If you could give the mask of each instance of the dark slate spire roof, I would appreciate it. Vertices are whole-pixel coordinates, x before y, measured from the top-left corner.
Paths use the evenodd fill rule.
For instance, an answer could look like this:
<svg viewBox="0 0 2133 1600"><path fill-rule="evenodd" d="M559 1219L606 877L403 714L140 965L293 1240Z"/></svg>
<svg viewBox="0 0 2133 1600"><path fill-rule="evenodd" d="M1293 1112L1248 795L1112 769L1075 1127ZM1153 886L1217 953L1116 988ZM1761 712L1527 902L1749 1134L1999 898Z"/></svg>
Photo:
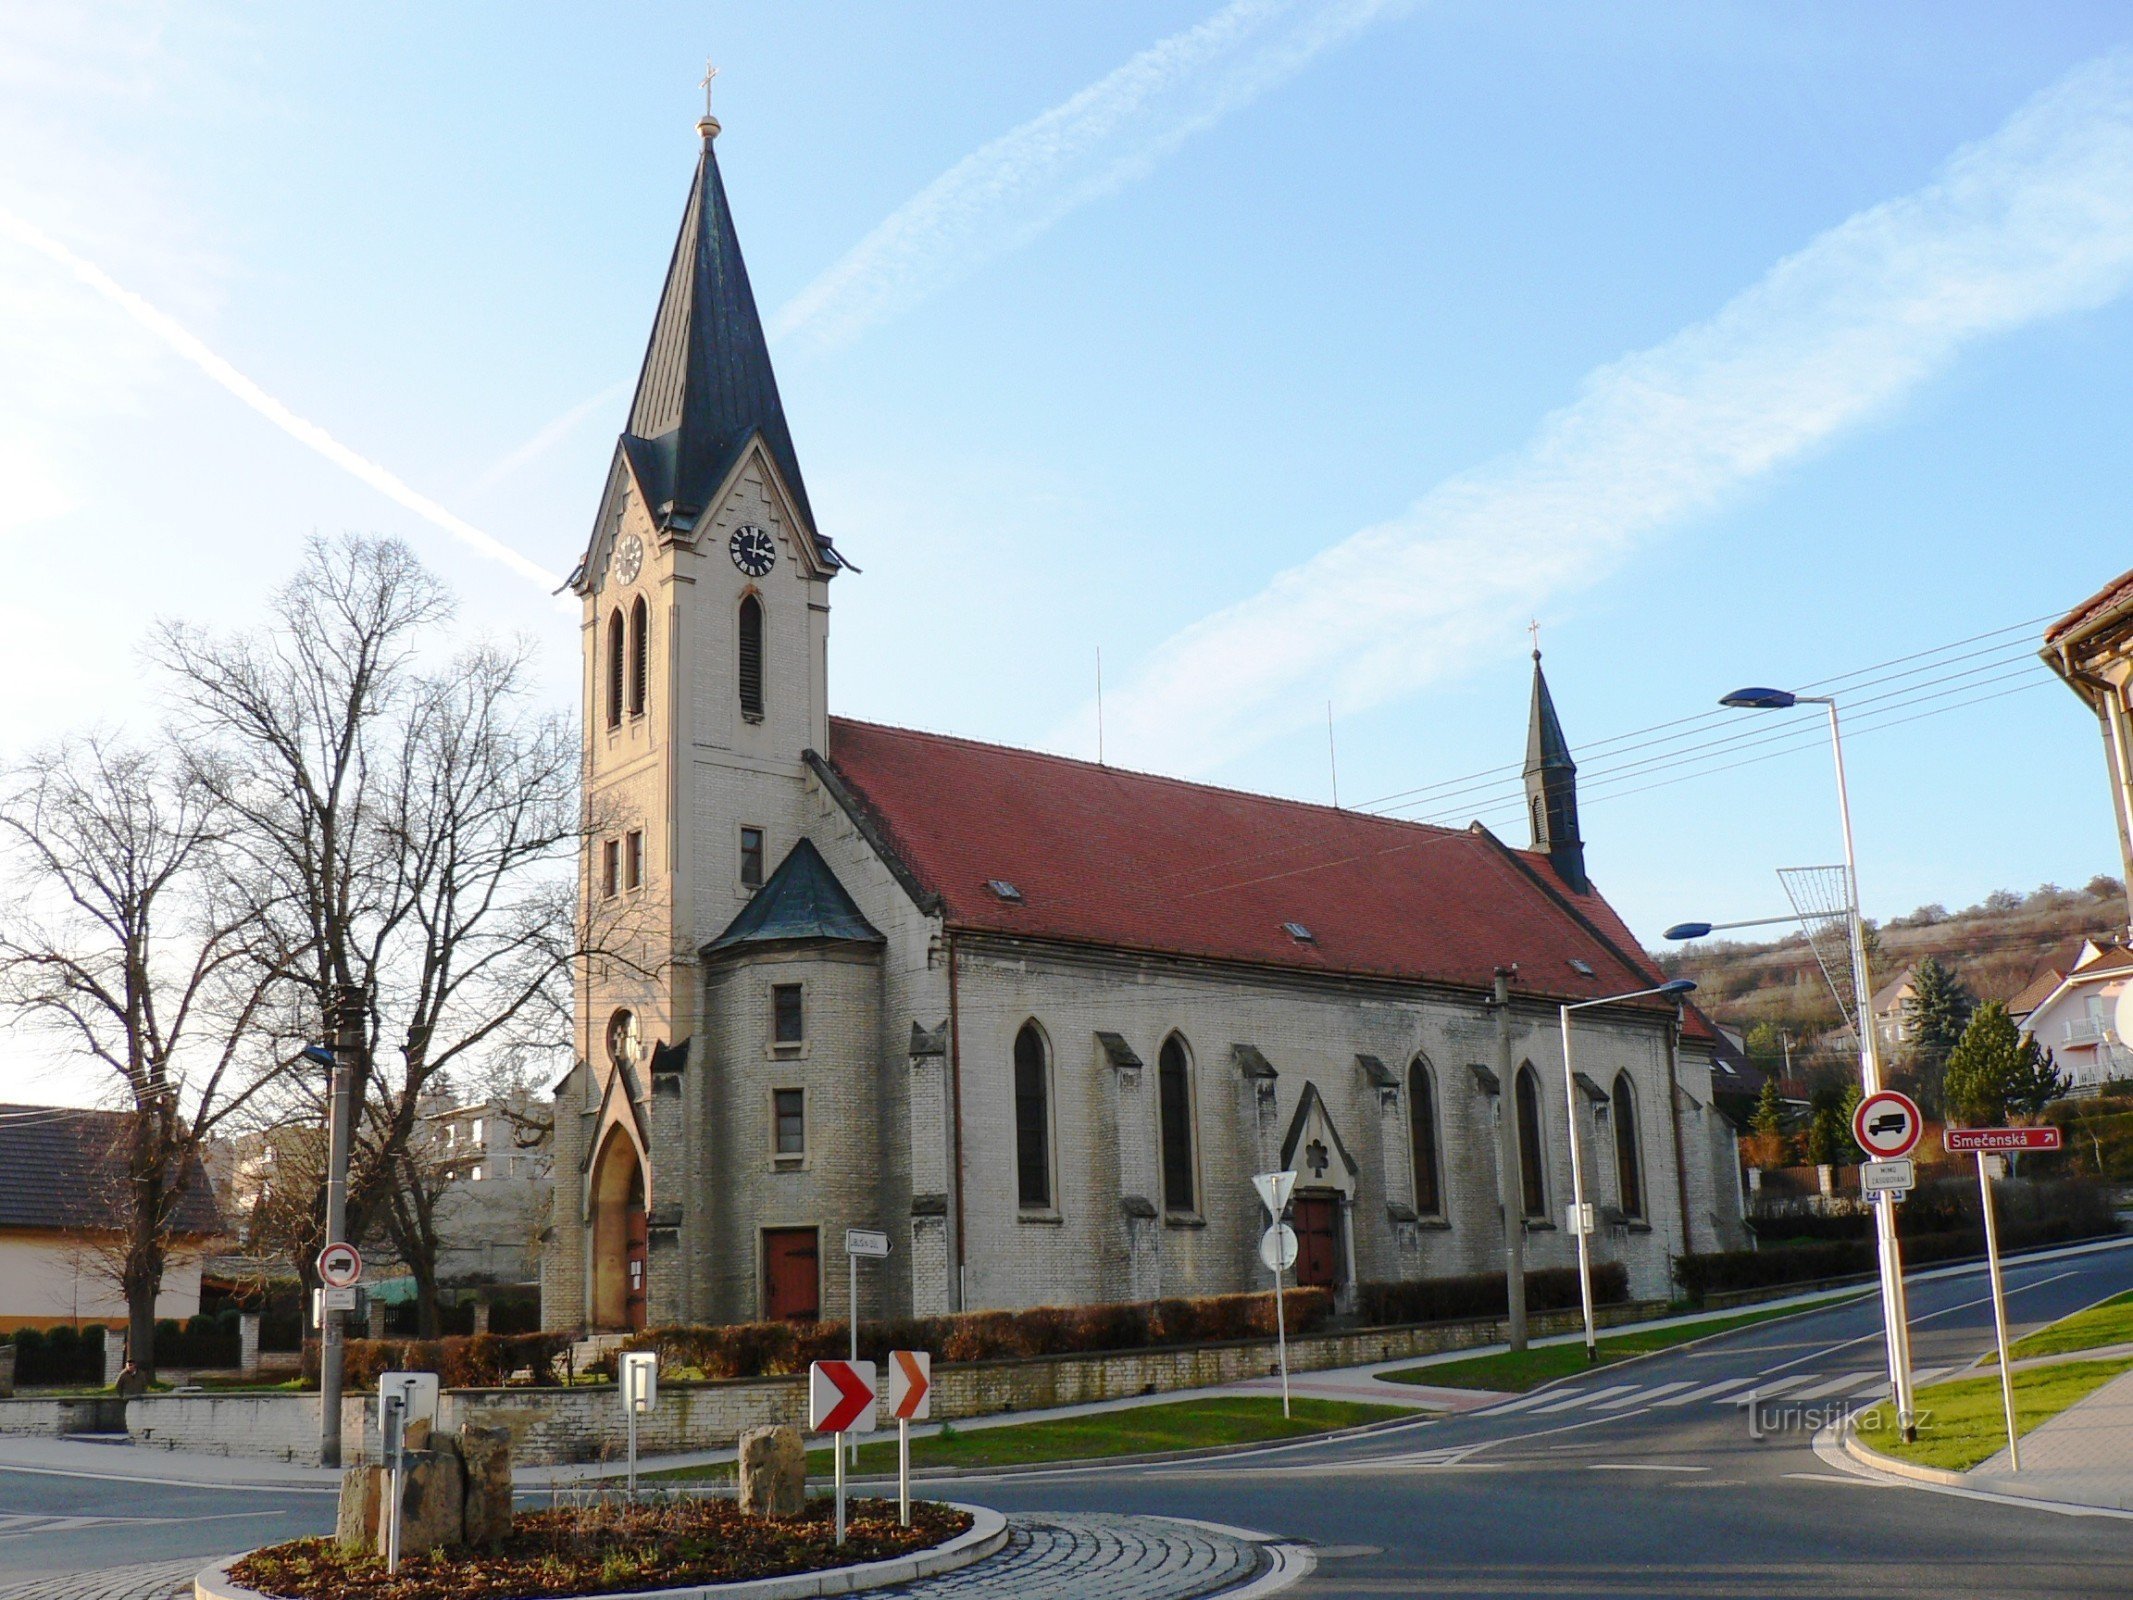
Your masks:
<svg viewBox="0 0 2133 1600"><path fill-rule="evenodd" d="M718 124L704 119L702 151L621 445L657 518L688 528L754 436L758 432L813 534L813 519L713 148Z"/></svg>
<svg viewBox="0 0 2133 1600"><path fill-rule="evenodd" d="M1546 851L1561 878L1578 894L1586 893L1587 884L1577 811L1576 770L1541 665L1541 654L1536 648L1526 763L1523 768L1533 849Z"/></svg>
<svg viewBox="0 0 2133 1600"><path fill-rule="evenodd" d="M882 943L884 938L866 919L811 841L803 837L723 933L704 947L706 955L744 945L805 940Z"/></svg>

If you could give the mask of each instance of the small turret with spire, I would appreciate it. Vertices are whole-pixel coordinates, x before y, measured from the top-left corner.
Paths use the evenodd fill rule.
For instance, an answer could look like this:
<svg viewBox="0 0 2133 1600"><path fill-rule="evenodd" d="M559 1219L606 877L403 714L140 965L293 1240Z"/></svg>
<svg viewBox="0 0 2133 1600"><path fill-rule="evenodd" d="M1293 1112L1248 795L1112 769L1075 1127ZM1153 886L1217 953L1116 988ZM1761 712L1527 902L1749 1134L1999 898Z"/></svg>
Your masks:
<svg viewBox="0 0 2133 1600"><path fill-rule="evenodd" d="M1542 668L1536 639L1528 744L1524 773L1532 848L1546 852L1559 875L1574 893L1588 892L1582 840L1579 831L1575 764L1568 749Z"/></svg>

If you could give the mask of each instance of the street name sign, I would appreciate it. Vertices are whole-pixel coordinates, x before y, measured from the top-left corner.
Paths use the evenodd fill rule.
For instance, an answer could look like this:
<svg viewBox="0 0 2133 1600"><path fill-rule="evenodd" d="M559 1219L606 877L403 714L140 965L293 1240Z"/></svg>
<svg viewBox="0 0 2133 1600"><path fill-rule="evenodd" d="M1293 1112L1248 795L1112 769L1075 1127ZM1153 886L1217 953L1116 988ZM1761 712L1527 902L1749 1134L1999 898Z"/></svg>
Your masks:
<svg viewBox="0 0 2133 1600"><path fill-rule="evenodd" d="M1916 1186L1914 1163L1907 1158L1863 1162L1860 1169L1862 1191L1869 1193L1903 1193Z"/></svg>
<svg viewBox="0 0 2133 1600"><path fill-rule="evenodd" d="M876 1367L872 1361L826 1360L811 1363L809 1374L810 1428L817 1433L874 1432L876 1427Z"/></svg>
<svg viewBox="0 0 2133 1600"><path fill-rule="evenodd" d="M1293 1266L1298 1256L1298 1240L1293 1227L1285 1223L1278 1223L1263 1233L1259 1246L1260 1258L1269 1271L1280 1272Z"/></svg>
<svg viewBox="0 0 2133 1600"><path fill-rule="evenodd" d="M1923 1127L1923 1119L1917 1104L1908 1096L1896 1091L1883 1090L1864 1097L1854 1112L1853 1129L1855 1141L1871 1161L1892 1161L1909 1155L1918 1143Z"/></svg>
<svg viewBox="0 0 2133 1600"><path fill-rule="evenodd" d="M1287 1207L1297 1176L1292 1170L1254 1175L1252 1180L1253 1186L1272 1217L1278 1221Z"/></svg>
<svg viewBox="0 0 2133 1600"><path fill-rule="evenodd" d="M342 1241L324 1246L317 1258L317 1269L321 1283L331 1289L351 1287L360 1282L363 1274L363 1261L360 1252L354 1245Z"/></svg>
<svg viewBox="0 0 2133 1600"><path fill-rule="evenodd" d="M888 1257L891 1250L891 1240L885 1232L874 1230L850 1228L845 1233L845 1249L848 1256L879 1259Z"/></svg>
<svg viewBox="0 0 2133 1600"><path fill-rule="evenodd" d="M2048 1151L2062 1148L2062 1132L2057 1127L2035 1127L1949 1128L1944 1131L1944 1148L1951 1153L1969 1152Z"/></svg>
<svg viewBox="0 0 2133 1600"><path fill-rule="evenodd" d="M895 1350L889 1355L887 1400L890 1415L900 1422L927 1420L930 1415L930 1352Z"/></svg>

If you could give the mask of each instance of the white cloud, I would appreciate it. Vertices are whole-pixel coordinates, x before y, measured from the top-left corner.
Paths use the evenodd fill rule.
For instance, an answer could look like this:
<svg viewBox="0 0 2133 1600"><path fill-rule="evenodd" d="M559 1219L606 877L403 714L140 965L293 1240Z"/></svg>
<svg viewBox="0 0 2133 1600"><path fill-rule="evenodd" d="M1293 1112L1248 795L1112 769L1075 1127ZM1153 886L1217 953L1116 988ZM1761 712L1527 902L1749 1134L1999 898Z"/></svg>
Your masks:
<svg viewBox="0 0 2133 1600"><path fill-rule="evenodd" d="M1410 10L1413 0L1234 0L1195 26L1160 41L1073 97L975 151L904 204L772 317L772 338L800 337L818 347L836 347L1002 255L1026 245L1076 209L1137 179L1178 146L1302 70L1319 54L1382 19Z"/></svg>
<svg viewBox="0 0 2133 1600"><path fill-rule="evenodd" d="M1742 486L1897 403L1948 366L1971 341L2112 300L2133 280L2133 57L2119 53L2083 67L2031 101L1990 137L1958 152L1928 187L1861 212L1815 239L1706 321L1588 375L1575 401L1546 419L1522 450L1439 484L1400 517L1361 531L1274 579L1264 590L1173 635L1105 705L1106 738L1115 760L1173 770L1202 770L1318 718L1330 692L1348 712L1402 696L1458 667L1489 640L1508 638L1538 601L1600 579L1661 529L1710 510ZM1093 715L1087 710L1053 738L1059 748L1088 748Z"/></svg>

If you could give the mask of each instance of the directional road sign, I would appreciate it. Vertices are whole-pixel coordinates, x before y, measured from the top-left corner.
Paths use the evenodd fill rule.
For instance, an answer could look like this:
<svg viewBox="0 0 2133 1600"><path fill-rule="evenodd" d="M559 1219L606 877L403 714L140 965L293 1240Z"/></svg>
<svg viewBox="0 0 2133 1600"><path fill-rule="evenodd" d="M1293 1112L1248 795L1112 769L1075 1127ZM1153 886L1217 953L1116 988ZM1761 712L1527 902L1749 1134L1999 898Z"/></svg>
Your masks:
<svg viewBox="0 0 2133 1600"><path fill-rule="evenodd" d="M1255 1189L1272 1217L1279 1220L1285 1210L1296 1181L1296 1175L1292 1170L1255 1175L1252 1180Z"/></svg>
<svg viewBox="0 0 2133 1600"><path fill-rule="evenodd" d="M1263 1234L1259 1246L1260 1258L1269 1271L1284 1271L1293 1266L1298 1256L1298 1240L1293 1227L1285 1223L1278 1223Z"/></svg>
<svg viewBox="0 0 2133 1600"><path fill-rule="evenodd" d="M1920 1140L1923 1120L1918 1106L1911 1098L1897 1091L1883 1090L1863 1098L1854 1113L1853 1124L1854 1139L1870 1160L1887 1161L1907 1156Z"/></svg>
<svg viewBox="0 0 2133 1600"><path fill-rule="evenodd" d="M1905 1193L1915 1186L1914 1162L1906 1158L1862 1162L1860 1169L1862 1191L1866 1193Z"/></svg>
<svg viewBox="0 0 2133 1600"><path fill-rule="evenodd" d="M1949 1128L1944 1131L1944 1148L1950 1152L2048 1151L2062 1148L2062 1131L2055 1126L2036 1127L1998 1127L1965 1129Z"/></svg>
<svg viewBox="0 0 2133 1600"><path fill-rule="evenodd" d="M845 1233L845 1249L848 1256L867 1258L885 1258L890 1254L891 1244L889 1237L886 1233L874 1230L850 1228Z"/></svg>
<svg viewBox="0 0 2133 1600"><path fill-rule="evenodd" d="M810 1428L817 1433L874 1432L876 1427L876 1368L872 1361L827 1360L812 1362L809 1375Z"/></svg>
<svg viewBox="0 0 2133 1600"><path fill-rule="evenodd" d="M930 1416L930 1352L895 1350L889 1355L887 1400L890 1415L898 1421L924 1421Z"/></svg>
<svg viewBox="0 0 2133 1600"><path fill-rule="evenodd" d="M320 1282L328 1288L344 1288L360 1283L363 1273L363 1259L358 1249L352 1244L339 1242L326 1245L317 1256L317 1266Z"/></svg>

